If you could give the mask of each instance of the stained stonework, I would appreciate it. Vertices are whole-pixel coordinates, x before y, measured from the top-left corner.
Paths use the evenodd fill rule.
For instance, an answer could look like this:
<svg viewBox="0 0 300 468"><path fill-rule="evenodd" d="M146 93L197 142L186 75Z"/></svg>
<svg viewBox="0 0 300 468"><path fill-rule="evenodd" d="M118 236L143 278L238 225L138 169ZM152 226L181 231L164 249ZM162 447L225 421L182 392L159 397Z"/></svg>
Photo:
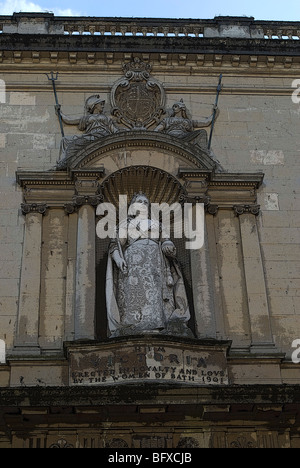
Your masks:
<svg viewBox="0 0 300 468"><path fill-rule="evenodd" d="M84 345L69 345L68 349L69 367L69 385L80 386L95 386L125 383L146 382L185 384L201 386L210 385L229 385L226 355L229 344L216 342L208 344L184 339L179 342L174 339L154 338L149 336L142 339L117 340L98 346L91 347Z"/></svg>
<svg viewBox="0 0 300 468"><path fill-rule="evenodd" d="M0 447L53 448L203 448L288 448L299 446L299 367L296 340L300 339L299 302L299 105L292 100L293 82L300 72L299 41L300 24L225 17L203 20L62 18L49 14L20 13L0 18L0 83L5 83L6 97L0 100L0 174L1 196L0 221L0 339L3 343L0 364ZM96 236L97 208L102 201L118 207L120 193L130 198L141 191L153 202L203 205L205 212L204 247L187 252L180 240L175 245L191 314L187 326L194 337L145 335L110 339L105 291L108 245ZM55 107L53 89L45 74L51 70L58 73L55 83L59 105ZM223 84L217 109L213 107L220 74ZM214 114L215 118L211 150L207 146ZM60 111L66 140L61 145ZM129 358L130 364L125 374L121 366ZM113 382L112 369L120 381Z"/></svg>

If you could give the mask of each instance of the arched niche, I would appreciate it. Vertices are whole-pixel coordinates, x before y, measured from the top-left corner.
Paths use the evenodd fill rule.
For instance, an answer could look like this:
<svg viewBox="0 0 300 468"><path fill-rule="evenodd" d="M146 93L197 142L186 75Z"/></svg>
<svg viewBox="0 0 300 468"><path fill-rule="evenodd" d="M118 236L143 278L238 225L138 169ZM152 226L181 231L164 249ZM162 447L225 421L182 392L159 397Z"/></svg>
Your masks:
<svg viewBox="0 0 300 468"><path fill-rule="evenodd" d="M100 191L104 202L113 204L117 209L119 204L118 195L126 196L129 203L134 193L143 192L147 196L151 203L166 203L170 205L177 203L182 204L182 222L183 220L183 203L187 195L186 190L179 180L169 173L161 169L149 166L134 166L126 167L111 174L104 180L100 187ZM105 295L105 282L109 239L101 239L96 236L96 337L104 340L107 336L107 318ZM191 261L190 251L185 248L186 239L184 237L177 239L170 235L177 249L177 257L183 276L191 313L191 319L189 323L189 327L196 336L196 320L194 308L193 287Z"/></svg>

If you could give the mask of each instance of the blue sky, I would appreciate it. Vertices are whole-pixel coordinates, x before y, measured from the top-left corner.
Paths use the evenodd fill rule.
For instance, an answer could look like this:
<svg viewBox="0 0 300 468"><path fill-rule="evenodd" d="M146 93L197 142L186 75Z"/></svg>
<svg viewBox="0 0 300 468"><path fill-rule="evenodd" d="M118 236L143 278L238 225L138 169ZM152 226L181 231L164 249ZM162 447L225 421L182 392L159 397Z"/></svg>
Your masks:
<svg viewBox="0 0 300 468"><path fill-rule="evenodd" d="M300 0L287 0L284 2L277 0L254 0L250 1L234 0L151 0L109 0L85 1L77 0L0 0L0 15L9 15L16 11L36 12L51 11L60 16L81 15L79 16L143 17L198 18L207 19L211 19L218 15L229 16L254 16L255 19L268 20L300 21Z"/></svg>

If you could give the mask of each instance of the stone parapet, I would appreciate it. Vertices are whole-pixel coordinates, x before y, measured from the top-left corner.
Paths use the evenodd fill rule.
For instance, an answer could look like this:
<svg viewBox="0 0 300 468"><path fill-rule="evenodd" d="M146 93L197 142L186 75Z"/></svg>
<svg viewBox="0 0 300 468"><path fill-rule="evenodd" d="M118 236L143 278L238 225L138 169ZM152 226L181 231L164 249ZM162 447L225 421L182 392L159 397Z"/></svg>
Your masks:
<svg viewBox="0 0 300 468"><path fill-rule="evenodd" d="M257 21L252 17L246 17L218 16L213 19L176 19L154 18L125 18L81 17L56 17L51 13L14 13L13 16L0 16L0 29L3 33L16 34L45 34L58 35L63 34L74 35L94 35L160 37L171 37L208 38L212 37L258 39L284 39L288 40L299 39L300 35L300 22Z"/></svg>

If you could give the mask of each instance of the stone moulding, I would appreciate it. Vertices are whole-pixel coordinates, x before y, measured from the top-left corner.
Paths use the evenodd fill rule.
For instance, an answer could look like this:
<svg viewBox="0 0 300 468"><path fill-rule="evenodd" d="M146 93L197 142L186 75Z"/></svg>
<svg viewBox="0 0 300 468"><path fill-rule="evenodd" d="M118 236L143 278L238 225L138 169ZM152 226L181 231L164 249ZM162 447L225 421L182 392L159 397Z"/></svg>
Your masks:
<svg viewBox="0 0 300 468"><path fill-rule="evenodd" d="M243 403L267 406L280 404L296 406L300 404L300 386L291 384L279 385L273 384L223 386L221 392L219 386L193 387L185 387L184 393L180 386L169 386L167 393L166 386L161 384L153 383L143 384L139 383L134 385L130 384L127 392L124 393L124 387L115 385L99 387L78 386L68 387L44 387L0 388L0 407L25 408L30 406L35 407L75 406L90 407L92 403L101 407L115 403L120 406L120 401L126 404L144 404L148 405L169 404L171 400L178 403L178 397L183 404L226 405L230 404L234 405Z"/></svg>
<svg viewBox="0 0 300 468"><path fill-rule="evenodd" d="M233 209L237 216L247 213L258 215L260 207L256 204L257 191L261 184L264 177L263 173L243 174L226 173L221 176L208 171L193 171L181 169L178 174L178 185L183 178L182 190L185 196L178 201L185 201L195 203L204 203L207 213L214 215L221 209ZM18 171L17 180L24 193L24 202L21 207L24 215L33 211L45 214L48 208L64 208L67 214L74 213L81 204L89 204L96 207L103 199L100 188L105 187L114 173L107 177L103 177L103 173L87 171L86 179L93 182L94 193L76 195L76 181L72 173L64 173L65 179L63 183L60 177L63 173L53 172L32 172ZM84 177L85 170L81 170L81 177ZM97 178L102 182L94 183ZM142 165L141 169L149 167ZM130 168L124 168L125 172Z"/></svg>
<svg viewBox="0 0 300 468"><path fill-rule="evenodd" d="M194 164L196 167L205 169L211 172L216 170L218 166L217 162L213 161L208 152L199 146L175 139L168 135L150 131L127 131L114 134L86 146L85 149L78 152L75 158L70 161L66 160L66 165L61 167L63 170L68 169L75 169L79 170L90 166L92 162L96 160L104 154L116 150L132 148L152 148L164 150L184 158L190 163Z"/></svg>
<svg viewBox="0 0 300 468"><path fill-rule="evenodd" d="M17 183L22 187L24 196L24 204L46 205L50 208L55 207L65 208L67 213L73 213L77 208L80 199L73 199L77 196L89 197L83 201L94 206L101 199L97 198L102 194L101 187L107 186L107 182L114 173L107 171L101 164L101 160L113 151L140 150L150 151L154 148L157 152L162 151L176 158L180 158L180 167L177 174L170 174L181 186L187 197L195 202L204 202L208 213L216 214L219 209L235 209L236 214L247 206L253 207L257 205L256 193L262 183L264 174L260 172L254 173L223 173L217 162L211 158L208 152L199 146L173 138L167 135L149 131L125 131L107 137L88 145L66 164L65 170L55 170L43 172L27 171L17 171L16 175ZM142 164L141 168L152 168L158 171L162 170L167 174L166 170L156 160L154 168L151 164ZM120 170L125 171L134 166L125 166Z"/></svg>
<svg viewBox="0 0 300 468"><path fill-rule="evenodd" d="M128 35L134 37L138 35L157 37L158 36L171 37L189 37L193 40L204 37L224 37L264 39L272 40L274 38L289 40L293 40L294 37L299 38L300 25L299 21L258 21L252 16L216 16L212 19L191 19L145 18L81 17L70 17L56 16L52 13L27 13L22 12L11 15L0 15L0 31L4 33L29 34L40 33L51 35L59 35L79 33L79 35L100 35L123 36Z"/></svg>

